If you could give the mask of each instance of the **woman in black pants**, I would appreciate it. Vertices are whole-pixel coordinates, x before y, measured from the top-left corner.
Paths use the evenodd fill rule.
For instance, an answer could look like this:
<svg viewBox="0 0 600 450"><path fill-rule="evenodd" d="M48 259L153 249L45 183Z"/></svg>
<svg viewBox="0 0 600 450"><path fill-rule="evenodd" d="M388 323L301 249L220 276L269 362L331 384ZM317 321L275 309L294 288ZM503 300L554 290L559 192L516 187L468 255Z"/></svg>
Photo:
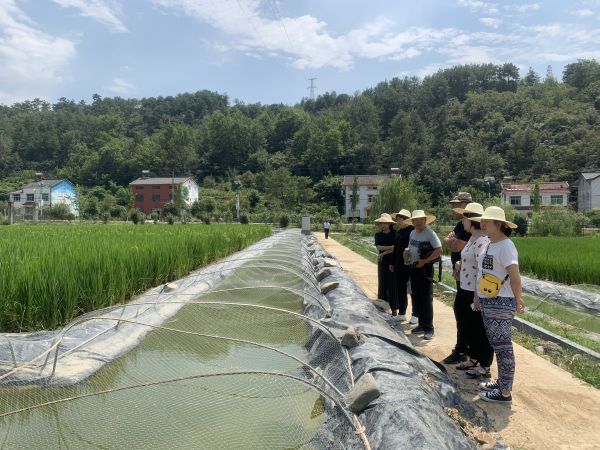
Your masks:
<svg viewBox="0 0 600 450"><path fill-rule="evenodd" d="M455 304L460 306L460 315L457 315L457 326L466 338L469 358L455 367L460 370L466 370L466 374L472 378L485 377L490 377L490 369L494 353L489 343L485 329L481 312L474 309L473 303L476 286L478 262L483 256L489 244L489 239L483 233L478 222L469 220L474 217L481 217L484 211L482 206L478 203L469 203L464 209L460 208L453 210L462 215L464 229L472 235L460 254L461 258L456 264L456 273L459 277L459 286L457 291Z"/></svg>
<svg viewBox="0 0 600 450"><path fill-rule="evenodd" d="M373 222L379 227L380 231L375 234L375 245L378 251L378 298L387 302L391 301L395 287L393 274L389 270L389 265L392 264L392 257L394 246L395 233L392 227L395 222L388 213L384 213L377 219Z"/></svg>
<svg viewBox="0 0 600 450"><path fill-rule="evenodd" d="M393 263L388 268L392 272L395 279L395 289L390 304L393 316L398 316L399 321L406 321L407 297L408 283L410 275L410 265L405 264L403 254L404 250L408 247L410 234L414 226L405 224L404 221L411 217L411 213L405 209L401 209L395 216L397 227L394 244L393 257ZM413 304L412 310L415 311L415 305Z"/></svg>

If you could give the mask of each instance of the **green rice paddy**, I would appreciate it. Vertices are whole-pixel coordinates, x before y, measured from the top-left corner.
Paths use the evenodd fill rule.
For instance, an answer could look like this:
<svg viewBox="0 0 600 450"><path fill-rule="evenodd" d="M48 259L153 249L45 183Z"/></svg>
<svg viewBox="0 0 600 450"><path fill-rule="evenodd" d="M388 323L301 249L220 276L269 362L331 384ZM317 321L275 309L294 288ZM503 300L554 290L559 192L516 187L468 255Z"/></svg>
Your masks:
<svg viewBox="0 0 600 450"><path fill-rule="evenodd" d="M135 226L129 224L109 225L56 225L3 227L0 234L0 312L0 331L25 331L57 328L83 313L123 302L151 287L179 278L193 270L241 249L269 235L272 231L268 225L156 225L150 224Z"/></svg>
<svg viewBox="0 0 600 450"><path fill-rule="evenodd" d="M519 253L519 263L522 273L531 274L536 278L550 280L566 284L583 284L600 285L600 237L595 236L587 237L537 237L515 238L514 241Z"/></svg>

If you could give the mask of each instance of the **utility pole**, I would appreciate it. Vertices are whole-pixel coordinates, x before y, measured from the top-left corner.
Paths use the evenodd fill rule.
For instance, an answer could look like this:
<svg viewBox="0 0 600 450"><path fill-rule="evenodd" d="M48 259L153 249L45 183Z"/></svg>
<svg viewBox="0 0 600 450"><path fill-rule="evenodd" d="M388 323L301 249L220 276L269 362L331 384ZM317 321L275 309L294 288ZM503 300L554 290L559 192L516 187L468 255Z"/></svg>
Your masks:
<svg viewBox="0 0 600 450"><path fill-rule="evenodd" d="M315 90L317 87L314 83L314 81L318 78L309 78L310 84L311 85L307 88L310 90L310 94L309 98L312 100L314 100L315 96Z"/></svg>

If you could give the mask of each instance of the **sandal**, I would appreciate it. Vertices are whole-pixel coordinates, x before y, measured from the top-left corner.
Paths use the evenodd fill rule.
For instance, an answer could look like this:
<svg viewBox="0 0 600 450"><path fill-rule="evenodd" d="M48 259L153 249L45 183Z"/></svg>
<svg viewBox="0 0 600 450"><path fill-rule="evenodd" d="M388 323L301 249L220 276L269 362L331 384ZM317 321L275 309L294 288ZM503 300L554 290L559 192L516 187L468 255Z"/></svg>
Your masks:
<svg viewBox="0 0 600 450"><path fill-rule="evenodd" d="M477 378L491 378L491 375L490 368L488 367L477 366L465 372L467 376L474 379Z"/></svg>
<svg viewBox="0 0 600 450"><path fill-rule="evenodd" d="M479 366L479 362L470 358L465 361L459 363L456 367L457 370L467 370L472 369Z"/></svg>

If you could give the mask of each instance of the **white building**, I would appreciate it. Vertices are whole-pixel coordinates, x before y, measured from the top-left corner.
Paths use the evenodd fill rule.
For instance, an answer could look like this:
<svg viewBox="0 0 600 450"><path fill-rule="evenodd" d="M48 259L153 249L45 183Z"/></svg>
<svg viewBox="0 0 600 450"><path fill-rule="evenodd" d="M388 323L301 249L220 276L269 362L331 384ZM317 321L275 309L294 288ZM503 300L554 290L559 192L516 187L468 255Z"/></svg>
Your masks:
<svg viewBox="0 0 600 450"><path fill-rule="evenodd" d="M354 219L362 221L370 215L370 207L374 197L378 192L378 184L386 181L390 179L390 175L345 175L343 179L343 186L345 193L345 218L350 222ZM351 207L352 203L351 199L355 177L357 179L358 189L358 200L355 211Z"/></svg>
<svg viewBox="0 0 600 450"><path fill-rule="evenodd" d="M77 193L75 186L69 181L65 179L55 180L47 180L40 179L25 185L19 190L10 193L9 200L12 204L14 215L21 215L26 219L35 219L39 218L42 211L54 205L61 203L66 204L69 208L71 213L77 216L79 212L78 208Z"/></svg>
<svg viewBox="0 0 600 450"><path fill-rule="evenodd" d="M578 191L578 211L585 212L595 208L600 208L600 172L594 173L581 173L580 175Z"/></svg>
<svg viewBox="0 0 600 450"><path fill-rule="evenodd" d="M502 183L501 200L503 204L509 204L516 210L526 216L530 216L532 211L532 191L535 183ZM564 181L562 182L543 182L539 183L541 202L540 206L546 206L557 205L568 206L570 191L570 187L568 182Z"/></svg>

